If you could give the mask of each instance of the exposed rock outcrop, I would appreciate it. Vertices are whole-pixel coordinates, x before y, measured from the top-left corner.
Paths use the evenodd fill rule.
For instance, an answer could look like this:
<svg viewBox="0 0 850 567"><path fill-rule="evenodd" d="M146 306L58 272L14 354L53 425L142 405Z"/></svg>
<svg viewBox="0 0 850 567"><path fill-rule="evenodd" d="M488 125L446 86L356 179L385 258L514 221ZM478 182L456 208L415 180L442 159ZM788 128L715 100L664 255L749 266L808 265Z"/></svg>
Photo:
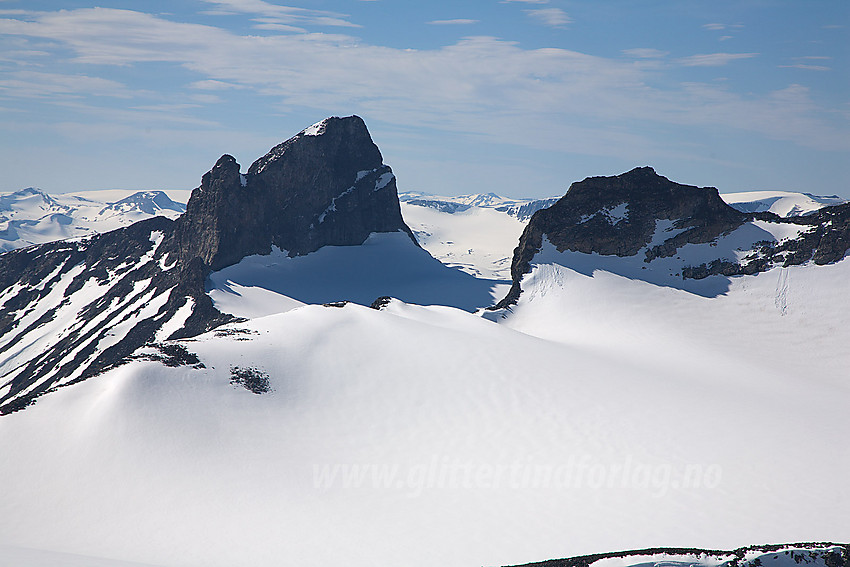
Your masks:
<svg viewBox="0 0 850 567"><path fill-rule="evenodd" d="M740 262L716 261L686 267L682 273L683 277L697 279L717 275L729 276L754 274L778 265L784 267L803 264L810 261L818 265L830 264L842 260L850 249L850 203L825 207L809 215L801 216L780 217L770 212L758 212L751 215L753 219L775 224L796 225L803 229L797 238L790 238L781 242L765 241L759 242L757 248Z"/></svg>
<svg viewBox="0 0 850 567"><path fill-rule="evenodd" d="M372 140L361 118L353 116L345 118L329 118L281 144L253 163L243 176L233 156L223 155L209 173L203 176L201 186L193 192L175 233L175 249L183 259L197 257L214 270L233 264L249 254L269 254L273 245L288 252L290 256L303 255L327 245L360 245L373 232L405 231L415 241L400 212L395 179L389 166L383 164L381 153Z"/></svg>
<svg viewBox="0 0 850 567"><path fill-rule="evenodd" d="M615 177L592 177L572 184L567 193L551 207L535 212L525 229L515 250L511 270L513 285L508 295L496 307L505 307L516 302L521 292L520 282L523 275L531 271L530 263L542 246L544 234L557 250L631 257L652 244L659 220L671 220L678 234L646 250L647 257L669 256L686 243L705 243L733 230L745 222L749 217L724 203L716 188L701 188L676 183L658 174L650 167L640 167Z"/></svg>
<svg viewBox="0 0 850 567"><path fill-rule="evenodd" d="M667 564L676 565L733 567L756 567L772 564L778 565L799 564L815 567L850 567L850 545L841 543L815 542L805 543L757 545L738 548L729 551L694 548L653 548L629 551L604 553L525 564L517 567L590 567L599 560L616 559L618 564L625 565Z"/></svg>
<svg viewBox="0 0 850 567"><path fill-rule="evenodd" d="M294 256L307 254L327 245L360 245L374 232L403 232L416 242L401 216L394 177L359 116L328 118L272 149L242 174L233 156L222 156L193 192L184 214L175 221L159 217L86 239L53 242L0 254L0 414L23 408L42 394L57 387L84 380L125 361L142 346L164 340L194 336L234 319L216 309L204 288L209 272L237 263L248 255L269 253L274 245Z"/></svg>
<svg viewBox="0 0 850 567"><path fill-rule="evenodd" d="M688 264L688 257L683 258L675 273L679 281L701 279L716 275L728 276L754 274L778 265L788 266L813 261L818 264L835 262L843 258L850 247L850 203L826 207L810 215L784 218L768 212L745 213L732 208L720 198L717 189L682 185L657 174L652 168L642 167L614 177L592 177L572 184L567 193L553 205L534 214L520 238L511 265L512 285L508 295L494 307L504 308L516 303L522 291L521 280L531 269L532 261L543 247L544 238L560 252L568 251L619 257L638 257L651 269L655 260L676 257L687 244L716 244L719 239L754 221L800 227L799 235L780 240L768 239L753 243L751 249L739 249L698 264ZM771 237L770 232L759 229L766 236Z"/></svg>

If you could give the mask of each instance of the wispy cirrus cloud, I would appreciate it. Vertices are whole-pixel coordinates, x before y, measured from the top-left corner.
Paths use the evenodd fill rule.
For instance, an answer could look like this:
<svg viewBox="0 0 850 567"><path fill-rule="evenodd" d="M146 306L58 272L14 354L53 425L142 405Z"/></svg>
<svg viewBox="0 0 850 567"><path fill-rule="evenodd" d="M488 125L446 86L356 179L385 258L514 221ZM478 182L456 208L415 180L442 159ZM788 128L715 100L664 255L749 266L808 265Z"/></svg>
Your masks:
<svg viewBox="0 0 850 567"><path fill-rule="evenodd" d="M826 66L822 65L817 65L801 63L793 63L795 64L781 65L777 66L780 68L793 68L806 70L823 71L830 71L831 67Z"/></svg>
<svg viewBox="0 0 850 567"><path fill-rule="evenodd" d="M248 88L245 86L217 80L202 80L193 82L188 85L189 88L208 91L214 91L234 89L243 89Z"/></svg>
<svg viewBox="0 0 850 567"><path fill-rule="evenodd" d="M474 19L466 19L461 18L457 19L433 20L426 23L432 25L469 25L479 23L480 20Z"/></svg>
<svg viewBox="0 0 850 567"><path fill-rule="evenodd" d="M714 53L712 54L702 54L694 55L677 59L678 63L684 66L695 67L710 67L723 66L733 61L755 57L759 55L758 53Z"/></svg>
<svg viewBox="0 0 850 567"><path fill-rule="evenodd" d="M642 59L656 59L666 57L669 53L669 52L651 48L634 48L623 50L622 53L630 57Z"/></svg>
<svg viewBox="0 0 850 567"><path fill-rule="evenodd" d="M117 81L103 78L80 74L76 75L28 70L21 70L8 73L0 79L0 92L5 96L11 97L63 99L87 96L109 97L129 99L135 95L127 86Z"/></svg>
<svg viewBox="0 0 850 567"><path fill-rule="evenodd" d="M730 34L744 28L744 24L732 24L714 23L703 24L702 28L711 31L721 31L725 33L717 38L719 42L724 42L734 38L734 36Z"/></svg>
<svg viewBox="0 0 850 567"><path fill-rule="evenodd" d="M732 29L738 30L744 28L744 24L735 24L713 23L707 23L702 26L704 29L714 31L720 31Z"/></svg>
<svg viewBox="0 0 850 567"><path fill-rule="evenodd" d="M560 27L573 22L573 21L564 10L557 8L543 8L539 9L530 9L525 12L532 18L545 25L555 27Z"/></svg>
<svg viewBox="0 0 850 567"><path fill-rule="evenodd" d="M361 27L349 21L347 15L339 13L273 4L262 0L200 0L211 5L215 8L206 12L210 15L217 15L253 14L261 17L260 23L266 25L270 24L335 26L342 27Z"/></svg>

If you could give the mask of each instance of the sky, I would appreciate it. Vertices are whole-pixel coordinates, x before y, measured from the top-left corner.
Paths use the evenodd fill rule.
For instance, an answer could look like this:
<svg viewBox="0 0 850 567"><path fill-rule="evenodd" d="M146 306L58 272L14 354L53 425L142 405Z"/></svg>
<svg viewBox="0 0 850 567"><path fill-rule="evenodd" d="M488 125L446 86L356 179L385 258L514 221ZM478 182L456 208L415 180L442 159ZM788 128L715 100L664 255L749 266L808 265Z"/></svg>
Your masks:
<svg viewBox="0 0 850 567"><path fill-rule="evenodd" d="M646 164L673 181L731 192L770 189L850 196L850 1L843 0L428 0L295 0L284 3L267 0L0 0L0 192L34 186L51 193L103 189L192 189L224 152L235 156L244 170L273 146L327 116L361 115L398 180L399 190L451 195L491 192L514 198L562 195L572 182L594 175L615 175Z"/></svg>

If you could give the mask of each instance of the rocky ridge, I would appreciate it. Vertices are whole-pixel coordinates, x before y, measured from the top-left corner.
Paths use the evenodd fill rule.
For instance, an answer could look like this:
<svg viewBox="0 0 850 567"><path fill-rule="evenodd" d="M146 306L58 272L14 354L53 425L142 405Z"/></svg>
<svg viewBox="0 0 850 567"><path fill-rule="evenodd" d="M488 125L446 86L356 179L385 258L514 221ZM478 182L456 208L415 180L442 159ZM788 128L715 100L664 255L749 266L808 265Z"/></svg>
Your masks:
<svg viewBox="0 0 850 567"><path fill-rule="evenodd" d="M803 543L748 546L729 551L701 549L697 548L655 548L618 552L603 553L527 564L517 567L589 567L599 561L615 559L618 565L664 565L670 567L698 567L710 565L716 567L758 567L800 565L810 565L814 567L850 567L850 544L825 543Z"/></svg>
<svg viewBox="0 0 850 567"><path fill-rule="evenodd" d="M651 167L640 167L618 176L589 178L572 184L567 193L552 206L534 213L520 238L511 264L512 286L508 295L493 308L504 308L516 303L522 291L521 284L523 276L531 271L531 263L543 247L544 239L554 245L558 252L568 251L605 256L638 257L648 266L655 260L674 257L688 244L715 245L719 239L754 221L798 229L796 237L763 240L753 244L750 250L739 250L732 256L723 256L694 265L682 264L677 275L681 280L705 278L714 275L732 276L757 273L778 265L788 266L813 261L819 264L834 262L843 258L850 245L850 203L826 207L806 216L784 217L768 212L742 212L726 204L714 187L702 188L679 184L659 175Z"/></svg>
<svg viewBox="0 0 850 567"><path fill-rule="evenodd" d="M236 263L246 256L270 253L273 245L294 256L307 254L327 245L361 245L372 232L404 232L416 243L400 212L394 175L358 116L330 118L311 127L272 149L242 174L234 158L223 155L193 192L184 214L175 220L157 217L117 230L85 238L47 243L0 254L0 414L21 409L51 389L84 380L125 361L140 347L165 340L195 336L234 318L217 310L204 289L210 272Z"/></svg>

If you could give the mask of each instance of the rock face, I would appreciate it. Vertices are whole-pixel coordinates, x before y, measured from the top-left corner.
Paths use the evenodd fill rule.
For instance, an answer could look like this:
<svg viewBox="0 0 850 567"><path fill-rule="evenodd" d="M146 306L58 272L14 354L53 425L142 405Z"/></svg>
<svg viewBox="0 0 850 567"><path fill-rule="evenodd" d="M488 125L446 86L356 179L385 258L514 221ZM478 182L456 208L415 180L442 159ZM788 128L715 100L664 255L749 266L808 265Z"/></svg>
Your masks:
<svg viewBox="0 0 850 567"><path fill-rule="evenodd" d="M688 267L683 270L683 278L702 278L714 275L740 275L753 274L779 265L784 267L803 264L810 261L818 265L830 264L842 260L850 249L850 202L838 205L825 207L811 214L803 216L780 217L770 212L756 212L751 215L752 219L777 225L796 226L802 229L798 237L776 242L766 241L758 242L755 250L740 262L730 262L716 261Z"/></svg>
<svg viewBox="0 0 850 567"><path fill-rule="evenodd" d="M531 237L546 234L559 251L568 250L609 255L631 256L650 243L655 232L657 219L675 221L677 228L686 229L677 235L675 242L666 243L655 253L670 256L681 244L707 242L740 226L748 217L723 202L716 188L701 188L679 184L659 175L650 167L642 167L615 177L592 177L572 185L567 194L552 206L536 215L527 234Z"/></svg>
<svg viewBox="0 0 850 567"><path fill-rule="evenodd" d="M716 244L718 240L757 220L768 229L772 224L803 228L797 237L756 242L750 250L739 249L732 255L689 266L685 258L675 274L681 280L705 278L714 275L728 276L759 273L777 265L785 266L813 261L820 264L834 262L843 258L850 245L850 203L824 208L809 216L783 218L771 213L747 213L736 210L722 201L716 188L702 188L679 184L657 174L652 168L642 167L614 177L593 177L572 184L567 193L552 206L535 213L524 231L514 252L511 269L512 285L510 292L495 308L504 308L516 303L522 291L521 280L531 269L531 262L543 247L544 237L560 252L568 251L606 256L638 257L651 269L653 261L676 256L687 244ZM758 229L768 237L769 231Z"/></svg>
<svg viewBox="0 0 850 567"><path fill-rule="evenodd" d="M416 242L401 216L394 177L359 116L326 119L277 146L253 164L244 175L232 156L222 156L193 192L184 215L173 221L159 216L124 228L80 240L58 241L0 254L0 414L21 409L54 388L87 379L127 360L140 347L168 339L191 337L234 319L216 310L204 288L210 272L236 263L248 255L269 253L274 245L294 256L306 254L327 245L360 245L372 232L405 232Z"/></svg>
<svg viewBox="0 0 850 567"><path fill-rule="evenodd" d="M701 188L676 183L658 174L650 167L641 167L615 177L592 177L572 184L567 193L552 206L535 213L521 236L513 257L511 270L513 285L508 295L496 307L505 307L516 302L521 292L520 280L531 269L530 262L542 247L544 235L561 252L568 250L587 254L594 253L605 255L632 256L652 244L659 219L671 221L678 230L675 236L650 248L646 254L654 256L669 256L686 243L705 243L740 226L748 217L724 203L716 188Z"/></svg>
<svg viewBox="0 0 850 567"><path fill-rule="evenodd" d="M401 216L394 176L389 166L383 165L381 153L373 142L361 118L354 116L346 118L329 118L281 144L253 163L243 176L233 156L226 155L221 157L211 171L204 175L200 187L193 192L175 235L178 250L183 259L198 257L214 271L233 264L248 254L269 254L273 245L289 252L289 256L304 255L326 245L360 245L373 232L405 231L416 242Z"/></svg>

